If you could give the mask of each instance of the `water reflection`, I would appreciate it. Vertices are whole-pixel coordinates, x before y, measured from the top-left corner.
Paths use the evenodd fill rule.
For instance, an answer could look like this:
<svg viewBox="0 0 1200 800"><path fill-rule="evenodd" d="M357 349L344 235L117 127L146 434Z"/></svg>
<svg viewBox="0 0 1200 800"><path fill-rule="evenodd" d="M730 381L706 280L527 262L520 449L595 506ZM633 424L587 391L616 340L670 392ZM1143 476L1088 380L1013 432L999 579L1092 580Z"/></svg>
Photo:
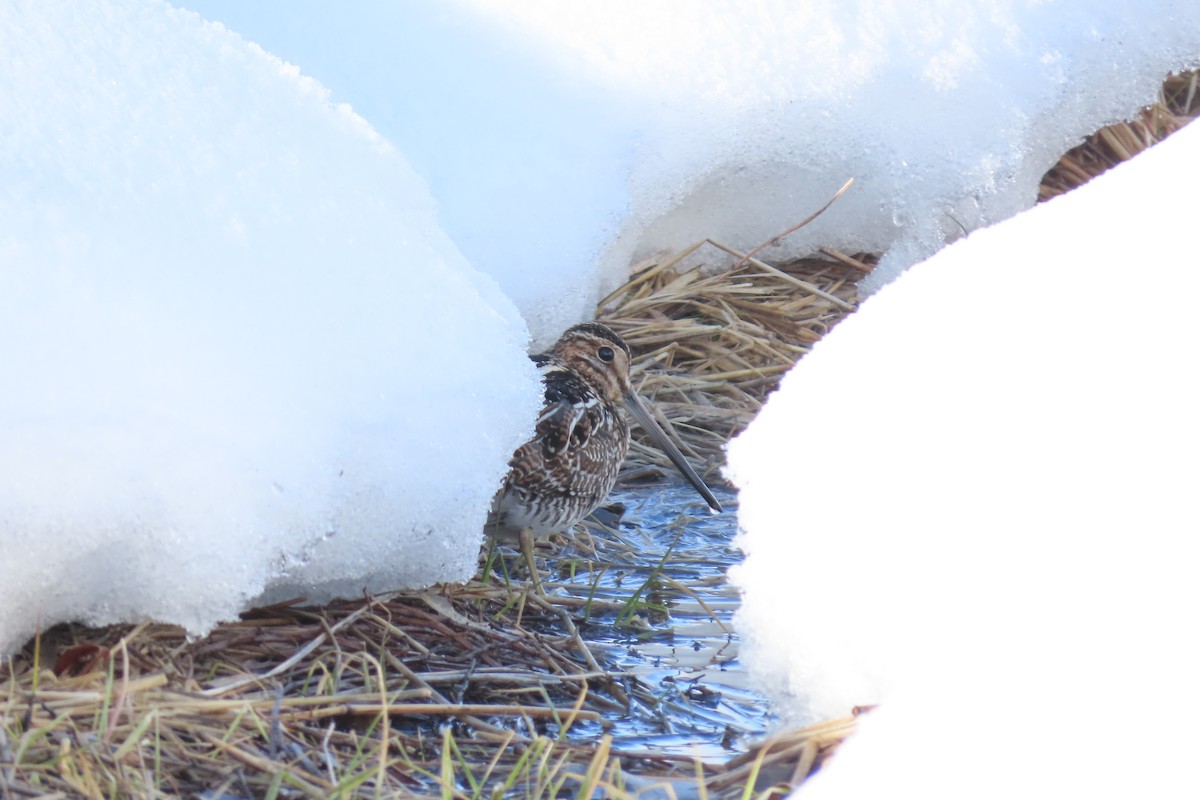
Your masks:
<svg viewBox="0 0 1200 800"><path fill-rule="evenodd" d="M579 629L604 666L625 676L632 703L627 714L599 725L573 727L568 738L585 739L607 730L620 751L700 757L709 761L722 761L741 751L745 738L762 734L771 720L767 699L752 689L738 657L739 639L731 623L739 598L726 579L727 569L742 558L731 542L737 530L736 493L716 492L727 512L713 517L691 487L681 483L662 483L616 491L612 499L626 507L618 524L589 525L589 531L554 554L562 580L546 584L550 590L593 601Z"/></svg>

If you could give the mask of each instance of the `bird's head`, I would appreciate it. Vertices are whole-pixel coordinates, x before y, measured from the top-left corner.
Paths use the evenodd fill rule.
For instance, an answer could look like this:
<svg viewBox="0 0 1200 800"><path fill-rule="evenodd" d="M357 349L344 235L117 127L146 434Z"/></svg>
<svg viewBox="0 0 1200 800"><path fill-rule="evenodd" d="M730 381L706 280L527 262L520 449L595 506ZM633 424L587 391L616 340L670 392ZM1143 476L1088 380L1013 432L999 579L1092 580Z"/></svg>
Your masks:
<svg viewBox="0 0 1200 800"><path fill-rule="evenodd" d="M719 512L722 506L638 396L632 387L630 375L631 351L623 339L608 327L599 323L588 322L576 325L566 330L555 344L552 354L568 368L588 382L606 403L612 405L623 404L643 429L649 433L689 482L705 499L713 510Z"/></svg>
<svg viewBox="0 0 1200 800"><path fill-rule="evenodd" d="M628 346L620 336L606 326L599 323L589 322L575 325L564 332L553 347L552 354L566 366L590 384L605 402L615 405L622 403L632 392L630 381L631 352Z"/></svg>

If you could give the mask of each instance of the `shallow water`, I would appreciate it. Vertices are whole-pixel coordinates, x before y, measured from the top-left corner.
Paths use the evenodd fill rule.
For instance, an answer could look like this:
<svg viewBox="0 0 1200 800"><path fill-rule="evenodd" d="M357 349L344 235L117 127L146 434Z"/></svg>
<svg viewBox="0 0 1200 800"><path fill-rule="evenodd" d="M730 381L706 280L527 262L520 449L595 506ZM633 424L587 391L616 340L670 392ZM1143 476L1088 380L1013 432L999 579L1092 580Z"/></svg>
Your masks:
<svg viewBox="0 0 1200 800"><path fill-rule="evenodd" d="M609 611L587 615L579 630L604 666L625 676L632 702L627 714L606 721L604 726L576 724L569 733L570 739L587 739L605 730L613 736L613 746L623 752L694 757L717 763L745 750L749 738L763 734L772 719L766 697L754 691L738 658L739 638L731 623L740 599L725 577L729 567L741 560L741 553L731 544L737 529L736 495L728 491L716 491L725 513L712 515L690 486L667 482L620 490L609 499L627 508L616 528L589 527L592 541L567 545L554 557L565 576L561 584L547 585L549 590L595 600L625 603L635 593L646 604L635 613Z"/></svg>

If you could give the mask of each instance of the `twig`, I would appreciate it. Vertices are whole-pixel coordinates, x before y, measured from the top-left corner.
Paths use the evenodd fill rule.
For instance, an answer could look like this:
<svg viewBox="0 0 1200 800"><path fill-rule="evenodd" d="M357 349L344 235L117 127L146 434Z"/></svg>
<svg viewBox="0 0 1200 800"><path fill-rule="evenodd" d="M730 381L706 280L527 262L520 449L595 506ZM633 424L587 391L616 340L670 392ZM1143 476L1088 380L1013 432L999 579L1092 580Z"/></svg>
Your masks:
<svg viewBox="0 0 1200 800"><path fill-rule="evenodd" d="M781 239L807 225L823 213L851 187L856 180L851 177L822 207L799 223L776 235L767 241L750 250L740 261L735 264L734 269L738 268L762 250L778 243Z"/></svg>
<svg viewBox="0 0 1200 800"><path fill-rule="evenodd" d="M763 262L718 241L709 239L709 243L720 249L753 265L825 299L844 310L854 310L855 306L840 299L809 282L801 280Z"/></svg>

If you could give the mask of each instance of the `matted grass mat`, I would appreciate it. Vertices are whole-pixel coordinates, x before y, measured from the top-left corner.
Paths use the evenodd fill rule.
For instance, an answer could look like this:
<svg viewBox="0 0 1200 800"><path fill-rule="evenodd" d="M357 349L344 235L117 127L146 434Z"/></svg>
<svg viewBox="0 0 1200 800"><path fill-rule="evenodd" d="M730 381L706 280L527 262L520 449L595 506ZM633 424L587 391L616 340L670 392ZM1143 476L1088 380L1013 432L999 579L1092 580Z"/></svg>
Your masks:
<svg viewBox="0 0 1200 800"><path fill-rule="evenodd" d="M751 421L786 371L857 305L856 282L872 268L877 259L861 254L854 256L830 252L828 256L802 259L774 266L708 238L671 255L642 264L626 284L600 303L598 318L621 335L634 352L633 378L655 414L670 421L684 451L711 469L723 463L724 444ZM666 457L638 431L630 454L633 462L670 467Z"/></svg>

